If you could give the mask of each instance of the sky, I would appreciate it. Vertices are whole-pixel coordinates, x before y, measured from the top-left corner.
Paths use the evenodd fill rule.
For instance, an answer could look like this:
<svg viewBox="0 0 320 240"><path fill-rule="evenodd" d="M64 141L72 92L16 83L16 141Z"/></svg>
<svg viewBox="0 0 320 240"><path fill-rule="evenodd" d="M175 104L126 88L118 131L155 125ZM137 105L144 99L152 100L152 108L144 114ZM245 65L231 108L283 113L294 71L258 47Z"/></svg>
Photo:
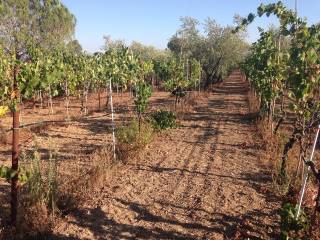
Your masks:
<svg viewBox="0 0 320 240"><path fill-rule="evenodd" d="M254 12L261 2L266 3L272 3L278 1L264 0L163 0L62 0L62 3L67 6L70 12L74 14L77 20L75 35L76 39L78 39L84 50L92 53L101 49L104 43L103 38L104 35L109 35L114 39L123 39L129 44L133 41L138 41L147 45L152 45L161 49L165 49L168 41L172 35L176 32L180 25L179 17L189 16L197 19L202 22L209 17L216 20L220 25L233 25L233 15L238 14L241 16L247 16L250 12ZM297 0L298 14L301 17L306 17L310 23L315 23L320 22L320 0ZM263 17L250 26L248 30L248 41L253 42L258 38L259 34L257 28L259 26L266 28L271 25L277 25L276 19ZM283 0L284 4L290 8L294 9L295 4L295 0Z"/></svg>

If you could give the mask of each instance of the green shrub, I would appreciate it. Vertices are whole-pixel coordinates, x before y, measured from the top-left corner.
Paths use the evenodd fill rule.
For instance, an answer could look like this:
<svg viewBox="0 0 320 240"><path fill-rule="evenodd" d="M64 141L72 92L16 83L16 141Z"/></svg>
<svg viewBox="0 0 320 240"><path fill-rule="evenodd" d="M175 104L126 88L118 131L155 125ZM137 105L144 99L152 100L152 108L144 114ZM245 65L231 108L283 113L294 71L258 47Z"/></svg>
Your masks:
<svg viewBox="0 0 320 240"><path fill-rule="evenodd" d="M170 111L161 109L155 112L151 115L151 121L154 128L160 130L164 130L168 129L173 128L176 126L176 117L174 113Z"/></svg>
<svg viewBox="0 0 320 240"><path fill-rule="evenodd" d="M116 130L117 148L117 154L120 160L126 160L131 157L146 146L147 144L151 142L153 134L153 130L152 125L145 121L141 122L141 127L139 132L139 125L138 120L134 119L126 125L121 126Z"/></svg>
<svg viewBox="0 0 320 240"><path fill-rule="evenodd" d="M281 234L280 239L286 240L291 239L302 239L298 237L305 236L307 231L309 227L309 221L307 215L301 210L298 218L296 218L297 210L297 208L291 204L289 203L285 203L287 204L284 204L280 212L281 220Z"/></svg>

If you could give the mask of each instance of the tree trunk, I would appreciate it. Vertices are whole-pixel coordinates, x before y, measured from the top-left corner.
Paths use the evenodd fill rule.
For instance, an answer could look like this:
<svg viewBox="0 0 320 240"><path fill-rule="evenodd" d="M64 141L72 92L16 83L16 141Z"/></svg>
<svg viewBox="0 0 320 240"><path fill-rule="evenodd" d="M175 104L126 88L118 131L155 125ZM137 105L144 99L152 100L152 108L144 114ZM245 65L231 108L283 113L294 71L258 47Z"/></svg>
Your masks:
<svg viewBox="0 0 320 240"><path fill-rule="evenodd" d="M301 164L303 164L303 160L305 155L305 151L303 149L301 141L300 143L299 159L299 160L296 168L294 177L293 181L293 185L295 185L296 181L298 178L300 167L301 169ZM302 172L302 178L303 176L303 170Z"/></svg>
<svg viewBox="0 0 320 240"><path fill-rule="evenodd" d="M99 87L98 94L98 108L100 112L101 109L101 90Z"/></svg>
<svg viewBox="0 0 320 240"><path fill-rule="evenodd" d="M269 107L268 107L269 109L268 116L269 128L272 136L273 132L273 119L274 105L272 100L269 104L268 102Z"/></svg>
<svg viewBox="0 0 320 240"><path fill-rule="evenodd" d="M33 109L35 112L36 108L36 94L34 94L33 97Z"/></svg>
<svg viewBox="0 0 320 240"><path fill-rule="evenodd" d="M274 129L273 133L276 134L277 132L284 120L284 117L281 117L277 123L276 127Z"/></svg>
<svg viewBox="0 0 320 240"><path fill-rule="evenodd" d="M286 144L283 151L281 162L281 167L280 171L281 181L284 181L286 178L286 170L288 155L288 153L292 148L297 139L297 135L299 132L299 131L295 126L295 128L290 138Z"/></svg>
<svg viewBox="0 0 320 240"><path fill-rule="evenodd" d="M85 115L89 114L88 113L88 91L89 93L88 87L85 91L85 107L84 105L85 109Z"/></svg>
<svg viewBox="0 0 320 240"><path fill-rule="evenodd" d="M40 101L40 108L43 109L43 99L42 92L40 89L39 93Z"/></svg>
<svg viewBox="0 0 320 240"><path fill-rule="evenodd" d="M49 84L49 100L50 114L53 115L53 107L52 96L51 87Z"/></svg>
<svg viewBox="0 0 320 240"><path fill-rule="evenodd" d="M284 93L282 93L281 96L281 98L280 111L282 115L277 124L274 130L274 134L276 134L280 126L284 121L286 117L286 114L284 110Z"/></svg>
<svg viewBox="0 0 320 240"><path fill-rule="evenodd" d="M139 111L138 116L138 122L139 134L141 130L141 114Z"/></svg>
<svg viewBox="0 0 320 240"><path fill-rule="evenodd" d="M85 115L85 87L84 85L80 96L81 104L81 108L80 113L83 115Z"/></svg>
<svg viewBox="0 0 320 240"><path fill-rule="evenodd" d="M65 85L65 103L67 118L68 121L69 119L69 93L68 84L66 80Z"/></svg>
<svg viewBox="0 0 320 240"><path fill-rule="evenodd" d="M178 99L178 95L176 95L174 107L175 111L176 111Z"/></svg>

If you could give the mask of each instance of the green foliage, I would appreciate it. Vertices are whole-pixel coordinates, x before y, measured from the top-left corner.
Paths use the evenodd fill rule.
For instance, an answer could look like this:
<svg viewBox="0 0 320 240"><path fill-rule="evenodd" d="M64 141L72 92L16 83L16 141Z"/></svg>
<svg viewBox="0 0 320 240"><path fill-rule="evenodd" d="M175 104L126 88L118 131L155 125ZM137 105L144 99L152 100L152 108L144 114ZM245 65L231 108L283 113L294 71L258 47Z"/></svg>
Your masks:
<svg viewBox="0 0 320 240"><path fill-rule="evenodd" d="M297 115L308 120L313 114L312 112L319 110L318 98L319 94L318 90L320 83L320 78L319 74L320 68L320 60L319 53L320 43L319 39L320 33L320 26L316 24L308 27L306 20L296 17L295 13L287 8L281 2L265 5L261 4L257 11L259 17L265 14L269 16L272 14L279 18L280 24L280 34L291 39L291 43L286 52L276 51L274 46L271 47L273 39L265 33L262 33L260 39L255 45L261 49L257 52L253 47L251 56L257 61L267 52L272 51L276 56L271 55L267 62L262 62L260 69L253 66L245 70L249 77L254 79L259 77L259 72L269 71L275 79L282 82L282 86L286 88L289 96L293 102L292 108ZM253 21L255 14L250 14L246 20L245 18L239 28L243 28ZM283 91L277 85L273 88L276 92ZM310 109L311 104L315 109ZM249 64L254 62L249 60ZM257 56L253 57L255 53Z"/></svg>
<svg viewBox="0 0 320 240"><path fill-rule="evenodd" d="M160 61L160 62L164 61L170 57L170 52L167 50L159 50L152 46L147 46L141 43L134 41L130 44L129 48L135 56L136 56L143 61Z"/></svg>
<svg viewBox="0 0 320 240"><path fill-rule="evenodd" d="M134 102L136 106L136 109L139 116L146 111L148 105L148 101L151 96L152 92L151 86L149 84L142 82L143 83L138 83L135 88L136 92L136 96Z"/></svg>
<svg viewBox="0 0 320 240"><path fill-rule="evenodd" d="M7 106L0 106L0 117L5 115L8 111L9 110Z"/></svg>
<svg viewBox="0 0 320 240"><path fill-rule="evenodd" d="M199 61L195 59L192 59L190 65L191 72L189 82L189 86L195 86L199 85L199 80L200 82L202 70L201 65Z"/></svg>
<svg viewBox="0 0 320 240"><path fill-rule="evenodd" d="M279 19L280 25L279 30L277 34L271 31L265 32L261 30L260 38L253 46L250 53L245 62L243 67L244 71L261 98L261 110L268 108L270 123L272 123L273 112L276 112L276 100L282 95L282 102L286 94L290 100L290 107L294 114L294 126L293 135L286 145L282 158L281 167L281 176L285 177L287 155L294 142L299 139L300 145L305 145L312 128L316 126L320 123L320 95L319 91L320 85L320 24L309 25L306 20L298 17L293 11L288 9L280 1L279 3L266 5L262 4L257 10L257 14L250 14L247 18L243 20L238 29L244 28L254 20L256 16L267 16L274 15ZM285 47L281 40L287 39L290 43ZM301 147L306 150L306 145ZM281 108L279 112L284 112Z"/></svg>
<svg viewBox="0 0 320 240"><path fill-rule="evenodd" d="M223 77L232 69L238 66L238 65L244 58L248 48L248 45L245 40L245 35L241 32L233 33L234 28L229 26L224 27L218 24L215 20L208 18L202 25L205 34L201 34L200 28L200 24L198 20L190 17L184 17L180 19L181 21L181 28L169 39L168 47L175 55L185 62L186 59L195 59L201 63L201 67L204 73L205 81L212 81L217 80L218 76Z"/></svg>
<svg viewBox="0 0 320 240"><path fill-rule="evenodd" d="M10 168L6 166L0 166L0 178L5 178L3 179L10 180L11 178L11 168Z"/></svg>
<svg viewBox="0 0 320 240"><path fill-rule="evenodd" d="M185 78L184 70L184 66L182 62L178 59L172 58L174 59L170 59L170 61L166 62L164 66L166 68L164 72L166 74L164 80L164 85L167 90L172 91L178 88L185 89L189 84L186 77Z"/></svg>
<svg viewBox="0 0 320 240"><path fill-rule="evenodd" d="M11 181L12 178L16 176L17 172L12 170L10 167L4 166L0 166L0 178L3 178L7 180L7 181ZM32 173L25 168L20 166L18 172L18 178L19 182L23 184L27 182L31 179L32 175Z"/></svg>
<svg viewBox="0 0 320 240"><path fill-rule="evenodd" d="M11 85L10 77L11 69L11 62L9 57L5 54L3 49L0 43L0 105L4 106L8 105L8 99L10 99L10 95L11 93L10 89Z"/></svg>
<svg viewBox="0 0 320 240"><path fill-rule="evenodd" d="M261 110L268 109L270 118L272 123L272 114L277 111L282 112L284 119L286 114L282 106L285 104L280 104L280 109L276 109L277 107L276 101L282 95L282 103L284 103L285 96L288 96L293 117L292 132L290 137L284 146L281 159L280 176L280 183L285 184L287 177L287 169L288 153L297 141L300 146L300 157L306 156L309 145L309 140L314 133L314 129L320 122L320 73L320 24L309 25L306 19L299 18L293 11L285 7L280 0L278 3L265 5L261 4L256 14L252 13L247 16L238 27L238 29L243 29L252 22L258 16L260 17L264 15L268 17L272 15L276 16L280 23L279 31L265 31L261 30L260 38L252 47L250 53L243 65L243 70L260 97L261 106ZM308 227L308 220L303 212L297 221L294 217L296 213L295 207L287 204L282 208L282 239L298 239L300 231L305 231ZM290 238L292 233L297 234ZM286 40L290 44L284 44Z"/></svg>
<svg viewBox="0 0 320 240"><path fill-rule="evenodd" d="M134 86L143 81L153 73L154 66L152 61L141 61L138 57L133 55L129 48L123 46L118 48L112 49L104 53L99 53L91 55L81 52L79 47L74 40L70 45L75 45L76 49L64 46L48 49L32 44L27 45L24 52L29 61L20 61L3 52L0 45L0 106L12 106L14 110L19 103L19 101L13 102L12 98L18 94L24 99L29 99L35 96L39 91L50 98L60 95L66 95L66 101L69 101L69 96L77 96L86 102L88 91L99 89L106 87L110 81L120 87L126 89L130 86ZM12 72L16 65L19 70L16 77L18 81L20 93L13 93Z"/></svg>
<svg viewBox="0 0 320 240"><path fill-rule="evenodd" d="M80 44L78 40L74 40L70 42L66 45L67 49L75 54L79 54L78 55L82 53L83 50L81 45Z"/></svg>
<svg viewBox="0 0 320 240"><path fill-rule="evenodd" d="M164 130L174 128L176 125L176 117L174 113L170 111L161 109L151 114L151 122L154 128L160 130Z"/></svg>
<svg viewBox="0 0 320 240"><path fill-rule="evenodd" d="M131 157L145 147L149 143L151 142L153 135L153 129L151 125L147 122L141 122L141 126L140 130L138 121L134 119L126 125L120 126L116 131L117 146L117 150L118 154L116 155L122 160L126 160Z"/></svg>
<svg viewBox="0 0 320 240"><path fill-rule="evenodd" d="M269 31L260 33L260 39L252 45L250 53L242 64L242 69L250 80L251 84L256 90L260 97L261 105L261 112L266 113L270 108L273 101L274 101L283 95L286 84L285 82L287 78L288 64L289 57L288 48L283 47L283 42L280 42L280 34L270 29ZM280 46L282 46L280 51Z"/></svg>
<svg viewBox="0 0 320 240"><path fill-rule="evenodd" d="M30 98L38 91L47 90L48 86L52 85L53 78L61 78L57 75L61 70L51 61L56 49L63 47L71 40L74 32L75 24L75 18L60 1L48 1L44 2L40 0L32 1L31 5L29 1L6 1L2 2L0 26L0 89L0 99L1 105L10 105L13 111L19 107L19 99ZM19 90L13 90L13 80Z"/></svg>
<svg viewBox="0 0 320 240"><path fill-rule="evenodd" d="M45 5L43 0L34 0L31 5L29 1L2 1L2 7L0 25L0 42L10 51L10 55L20 60L22 60L23 55L27 54L27 46L29 45L40 46L41 48L50 49L63 44L70 39L74 33L75 25L75 18L60 1L45 1Z"/></svg>
<svg viewBox="0 0 320 240"><path fill-rule="evenodd" d="M129 86L134 86L140 82L142 82L146 76L152 72L153 66L152 62L147 62L149 61L143 62L137 57L133 55L129 48L125 47L120 48L112 49L106 52L104 55L103 68L104 66L105 76L107 81L112 81L112 83L122 87L125 89Z"/></svg>
<svg viewBox="0 0 320 240"><path fill-rule="evenodd" d="M310 226L309 224L310 224L306 214L302 211L301 210L300 214L298 218L296 218L297 210L292 204L288 203L287 203L285 204L284 204L280 212L281 220L281 234L280 239L286 240L293 239L299 239L299 233L307 231Z"/></svg>

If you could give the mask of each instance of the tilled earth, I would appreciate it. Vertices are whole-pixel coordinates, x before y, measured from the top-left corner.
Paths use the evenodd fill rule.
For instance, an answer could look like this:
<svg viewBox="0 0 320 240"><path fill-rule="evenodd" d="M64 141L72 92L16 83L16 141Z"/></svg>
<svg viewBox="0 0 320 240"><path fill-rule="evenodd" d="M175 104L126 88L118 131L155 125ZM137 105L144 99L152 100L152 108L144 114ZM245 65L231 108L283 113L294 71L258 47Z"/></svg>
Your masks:
<svg viewBox="0 0 320 240"><path fill-rule="evenodd" d="M215 88L213 92L208 95L207 99L196 106L193 111L183 117L178 128L157 136L151 144L136 158L119 168L114 176L108 180L97 196L77 211L68 215L54 230L58 239L241 239L247 238L254 239L275 239L279 223L278 212L280 201L267 190L271 181L268 167L259 161L259 147L255 142L256 129L254 124L248 116L247 89L247 83L243 81L239 72L235 72L220 86Z"/></svg>

